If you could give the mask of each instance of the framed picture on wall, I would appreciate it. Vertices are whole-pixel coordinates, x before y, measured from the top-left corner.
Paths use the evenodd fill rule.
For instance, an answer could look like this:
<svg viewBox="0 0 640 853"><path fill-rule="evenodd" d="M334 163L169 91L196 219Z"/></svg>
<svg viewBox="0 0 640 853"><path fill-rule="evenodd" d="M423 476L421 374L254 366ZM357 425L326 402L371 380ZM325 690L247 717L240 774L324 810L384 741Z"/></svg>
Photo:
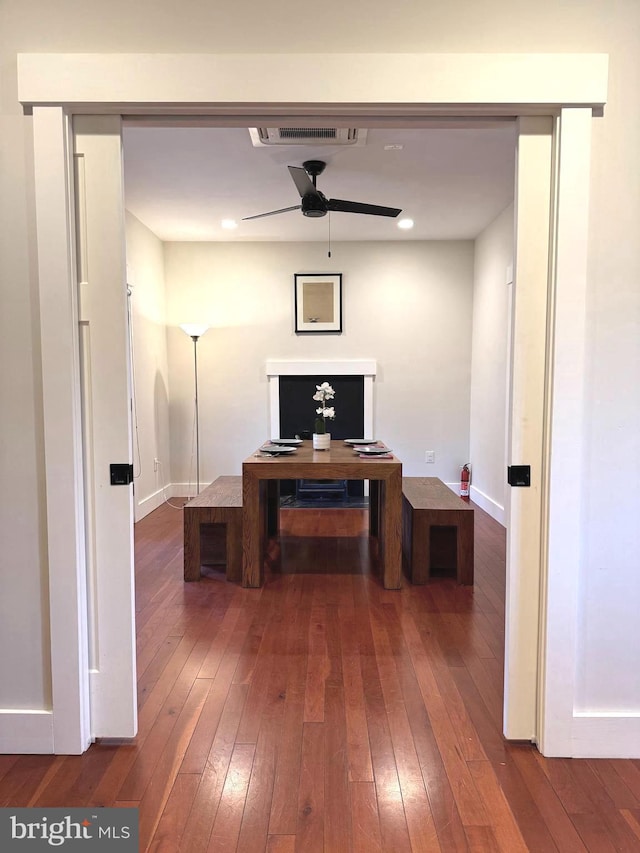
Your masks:
<svg viewBox="0 0 640 853"><path fill-rule="evenodd" d="M295 274L294 294L295 298L295 334L342 333L342 274L338 273L327 274L321 273Z"/></svg>

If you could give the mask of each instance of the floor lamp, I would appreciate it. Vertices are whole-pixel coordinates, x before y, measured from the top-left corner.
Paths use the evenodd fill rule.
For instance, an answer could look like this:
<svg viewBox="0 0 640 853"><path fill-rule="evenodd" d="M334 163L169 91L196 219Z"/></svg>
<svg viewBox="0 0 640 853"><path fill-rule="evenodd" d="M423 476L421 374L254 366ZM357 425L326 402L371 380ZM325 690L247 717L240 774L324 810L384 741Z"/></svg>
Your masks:
<svg viewBox="0 0 640 853"><path fill-rule="evenodd" d="M205 325L197 324L182 324L181 329L193 339L194 351L194 376L195 398L195 414L196 436L196 481L197 495L200 491L200 474L199 451L199 422L198 399L198 378L197 355L197 344L200 337L206 332L209 327Z"/></svg>

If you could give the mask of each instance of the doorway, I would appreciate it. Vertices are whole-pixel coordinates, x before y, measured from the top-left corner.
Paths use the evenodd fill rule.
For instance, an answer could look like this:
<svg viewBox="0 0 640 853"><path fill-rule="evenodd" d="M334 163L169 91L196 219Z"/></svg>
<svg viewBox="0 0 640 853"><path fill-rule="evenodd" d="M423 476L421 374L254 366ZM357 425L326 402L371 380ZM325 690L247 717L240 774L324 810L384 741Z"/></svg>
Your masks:
<svg viewBox="0 0 640 853"><path fill-rule="evenodd" d="M472 79L470 75L463 74L457 79L461 82L455 92L449 87L447 98L443 95L452 78L446 75L424 76L429 82L421 99L422 109L435 111L444 109L433 105L447 102L453 114L465 114L472 104L475 111L487 113L486 103L499 104L513 115L520 115L539 112L542 103L549 113L559 113L562 120L547 121L547 132L542 132L540 120L533 118L525 122L528 126L526 134L532 141L528 151L523 151L519 163L523 178L527 175L532 181L519 183L517 202L518 234L519 272L519 285L524 279L522 273L526 270L537 290L553 299L553 321L545 331L545 352L551 355L549 371L543 370L542 395L547 402L553 397L553 419L550 414L552 408L548 405L536 420L544 423L544 446L538 462L538 488L535 495L537 524L546 519L549 494L551 490L556 498L568 493L559 476L566 465L574 461L576 453L571 451L571 442L563 430L554 431L555 419L567 413L562 405L563 393L568 390L570 400L575 402L575 391L571 390L575 371L580 368L573 360L574 352L562 347L551 348L551 343L558 338L558 325L568 321L563 310L565 306L573 305L584 289L584 253L588 191L588 183L584 157L577 158L581 169L578 182L579 192L575 192L575 180L569 188L562 181L564 158L588 148L592 105L600 101L601 88L593 86L593 74L586 76L584 91L572 91L571 103L581 106L564 109L562 99L567 97L565 88L560 99L554 97L548 83L549 74L539 80L540 90L537 97L531 95L532 81L536 79L535 68L529 67L516 71L505 56L496 66L496 58L492 57L491 69L488 73L487 89L480 93L473 91L467 81ZM68 440L58 441L59 429L45 441L47 467L57 465L62 460L70 463L70 470L77 472L68 486L70 500L64 510L62 504L54 510L54 504L60 500L58 495L49 497L48 504L52 510L50 522L55 530L57 520L63 528L71 527L72 539L68 550L56 548L57 542L49 541L52 589L72 578L66 588L78 589L78 594L71 597L67 608L63 608L70 617L70 632L59 622L64 613L56 614L56 625L52 627L52 664L54 688L54 731L57 726L59 751L83 751L90 739L90 724L86 710L87 681L83 673L83 659L80 653L82 632L74 634L73 625L82 624L84 611L82 591L77 582L84 568L77 545L83 534L77 517L78 495L82 488L82 479L78 469L77 450L78 434L74 402L77 398L77 374L72 372L67 381L66 391L58 411L48 412L58 427L69 426ZM50 368L43 371L46 398L48 385L52 380L56 369L65 363L69 347L73 350L77 335L74 322L74 296L68 286L74 279L67 248L73 241L69 208L67 168L68 160L69 125L54 99L54 104L34 108L34 133L36 141L36 200L38 212L39 254L40 269L45 271L41 283L45 307L49 303L51 290L60 292L62 300L61 310L52 312L50 316L43 315L42 337L43 361L51 357ZM572 679L560 686L559 694L553 698L547 690L554 678L544 671L544 660L557 653L570 660L574 658L573 649L557 645L562 642L560 624L567 625L566 614L561 614L554 608L547 608L543 599L542 618L545 629L540 649L542 665L541 689L538 695L539 671L531 672L528 665L526 675L529 685L534 684L535 705L539 697L545 710L554 702L565 724L556 748L571 749L567 736L571 731L572 703ZM566 515L562 520L562 535L556 540L552 524L542 531L542 549L536 549L533 556L534 572L530 582L539 588L543 568L544 590L547 599L554 589L556 561L579 535L579 526L566 524ZM546 216L551 225L555 240L551 279L549 275L549 264L545 264L544 275L532 259L539 256L536 235L540 236L539 218L529 219L528 192L533 192L541 177L547 189ZM530 604L520 580L527 575L522 563L528 560L527 524L512 524L510 526L512 540L516 546L511 556L517 561L509 568L514 580L507 605L513 618ZM340 74L339 87L335 95L328 80L319 86L331 103L327 107L327 100L313 106L311 110L300 107L291 108L290 113L329 112L346 115L362 109L362 105L354 108L354 103L359 101L353 89L345 85L345 78ZM56 701L56 685L69 659L65 652L70 649L76 653L71 655L78 678L78 688L64 704ZM518 405L527 405L527 395L519 396L517 388L525 388L529 378L524 365L518 361L519 336L516 332L514 359L514 399L518 399ZM393 99L396 104L406 104L395 108L395 113L409 112L415 115L421 108L416 105L415 95L404 91L407 87L398 79ZM86 111L87 100L93 101L95 112L122 110L122 97L112 99L106 91L98 98L79 97ZM389 97L376 99L376 93L382 91L376 81L379 75L373 74L370 87L372 98L367 112L379 113L381 120L388 114ZM510 91L518 90L517 78L525 74L528 105L514 104L513 96L505 98L504 81L509 80L514 87ZM523 442L520 430L526 421L519 410L518 417L512 417L512 443L517 452L527 452L527 437ZM268 98L263 102L253 100L251 104L240 108L246 122L246 117L255 114L256 104L266 111L277 109L283 112L282 103L278 107ZM519 496L517 501L511 505L511 521L518 514L523 522L531 508L527 506L523 496ZM200 81L203 68L193 69L191 79L187 67L179 78L186 94L192 82ZM147 93L155 87L160 97L155 103L166 103L166 97L162 97L164 75L154 75L155 84L147 81ZM531 714L530 695L526 696L520 708L512 692L506 701L520 712ZM141 96L138 88L138 95L133 97L128 109L133 113L146 110L147 98ZM548 466L549 452L552 447L566 451L559 466ZM451 71L451 63L456 63L456 58L425 57L425 69L440 61ZM559 270L566 275L562 291L555 291L554 287ZM57 103L64 102L73 112L73 102L76 96L67 92ZM566 191L570 197L568 207L559 206L557 200ZM562 158L555 158L560 133L563 139ZM543 713L538 733L533 735L543 740L545 721ZM288 78L293 82L297 77L290 73L292 57L288 57L285 65L289 70ZM548 143L543 143L543 150L533 141L534 137L546 137ZM523 637L519 636L513 649L515 662ZM67 74L61 88L68 87L75 76ZM215 57L213 77L219 72L220 57ZM569 610L571 614L571 596L577 595L577 583L570 590ZM96 79L109 80L101 66ZM508 722L505 734L510 737L517 737ZM557 79L563 79L567 70L559 66ZM144 69L133 74L133 79L144 77ZM278 84L271 90L282 96L283 91ZM558 374L559 365L568 368L568 373ZM445 86L439 96L433 90L439 85ZM42 103L42 99L32 95L31 103ZM563 575L566 588L567 566L563 563ZM534 207L538 209L544 205L539 197ZM508 650L511 639L508 622L507 638ZM539 172L542 160L546 162L546 170ZM238 100L229 90L229 102ZM488 97L492 82L495 88L492 97ZM23 94L25 104L30 102L29 94ZM573 494L576 485L574 477L570 487ZM571 74L574 85L580 75ZM571 576L575 580L575 557ZM574 57L574 64L580 64L581 57ZM405 79L415 80L415 71ZM408 100L414 105L409 111L406 106ZM562 209L562 216L554 215L557 209ZM464 65L466 57L461 57L458 64ZM186 97L185 102L193 102L193 97ZM50 76L45 73L41 78L49 80ZM554 729L560 729L555 718ZM552 386L551 377L558 379ZM86 73L77 78L87 79ZM539 644L535 641L532 645L537 649ZM539 409L539 395L535 406ZM170 79L175 79L175 68ZM316 90L307 86L307 92ZM274 57L276 63L283 58ZM565 594L564 607L568 603ZM535 65L535 56L530 64ZM567 264L572 267L569 274ZM250 75L242 79L252 79ZM536 375L536 385L540 384Z"/></svg>

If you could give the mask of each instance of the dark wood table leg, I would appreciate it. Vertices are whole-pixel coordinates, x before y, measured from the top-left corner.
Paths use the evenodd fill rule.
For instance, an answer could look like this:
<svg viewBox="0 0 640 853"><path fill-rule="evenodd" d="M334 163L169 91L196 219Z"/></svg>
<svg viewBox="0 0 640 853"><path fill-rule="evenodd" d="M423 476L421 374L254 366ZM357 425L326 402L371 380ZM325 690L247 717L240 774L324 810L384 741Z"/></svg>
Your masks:
<svg viewBox="0 0 640 853"><path fill-rule="evenodd" d="M380 532L380 481L376 480L369 480L369 532L370 536L378 537Z"/></svg>
<svg viewBox="0 0 640 853"><path fill-rule="evenodd" d="M245 470L243 474L243 555L242 586L247 587L260 587L263 579L262 542L262 518L260 502L260 480Z"/></svg>
<svg viewBox="0 0 640 853"><path fill-rule="evenodd" d="M200 534L201 512L200 508L196 507L183 509L184 539L184 581L199 581L201 574L201 545Z"/></svg>
<svg viewBox="0 0 640 853"><path fill-rule="evenodd" d="M382 572L383 584L386 589L401 589L402 559L402 475L399 469L383 482L382 511L380 520L382 536L381 547L379 551L382 557Z"/></svg>
<svg viewBox="0 0 640 853"><path fill-rule="evenodd" d="M268 548L269 536L269 487L270 480L260 479L258 484L259 496L260 537L261 547L261 578L262 576L262 566L265 554Z"/></svg>
<svg viewBox="0 0 640 853"><path fill-rule="evenodd" d="M267 483L267 536L272 537L278 536L279 530L280 491L280 480L268 480Z"/></svg>

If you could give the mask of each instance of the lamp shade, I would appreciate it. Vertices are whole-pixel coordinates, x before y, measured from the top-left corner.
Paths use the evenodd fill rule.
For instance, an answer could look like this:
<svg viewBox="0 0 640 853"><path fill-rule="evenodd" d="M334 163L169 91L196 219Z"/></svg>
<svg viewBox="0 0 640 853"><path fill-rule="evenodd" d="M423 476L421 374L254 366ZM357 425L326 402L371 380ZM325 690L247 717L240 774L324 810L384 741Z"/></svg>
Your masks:
<svg viewBox="0 0 640 853"><path fill-rule="evenodd" d="M181 324L180 328L188 335L193 338L199 338L207 331L209 327L203 324Z"/></svg>

